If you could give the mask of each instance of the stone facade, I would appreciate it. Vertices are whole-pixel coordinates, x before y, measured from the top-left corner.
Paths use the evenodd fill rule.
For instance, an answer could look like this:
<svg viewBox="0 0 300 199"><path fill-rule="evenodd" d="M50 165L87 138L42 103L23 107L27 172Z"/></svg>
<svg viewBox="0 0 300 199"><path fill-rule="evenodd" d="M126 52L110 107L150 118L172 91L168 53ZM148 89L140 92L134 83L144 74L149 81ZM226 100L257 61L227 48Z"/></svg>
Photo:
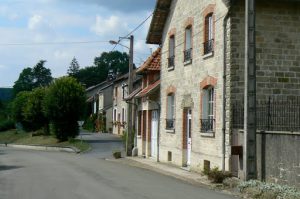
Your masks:
<svg viewBox="0 0 300 199"><path fill-rule="evenodd" d="M192 170L199 171L203 170L204 160L209 161L211 166L222 167L222 82L223 58L223 19L227 12L227 8L222 1L208 0L203 1L183 0L172 1L172 3L168 19L165 25L162 38L161 102L160 141L160 161L166 162L170 162L179 166L186 166L187 160L186 131L186 110L190 108L192 113L191 128L191 143L190 166ZM215 121L213 131L209 133L205 133L201 131L202 108L202 100L204 89L209 86L214 86L214 117ZM213 48L213 53L204 56L204 38L205 18L208 13L213 13L213 37L214 41ZM167 104L167 96L170 92L174 93L175 99L175 123L173 131L166 130ZM192 61L189 63L184 63L185 34L185 29L188 25L192 27ZM169 50L169 41L170 35L174 35L175 41L175 55L174 68L170 70L168 66ZM226 158L226 170L229 167L228 158Z"/></svg>

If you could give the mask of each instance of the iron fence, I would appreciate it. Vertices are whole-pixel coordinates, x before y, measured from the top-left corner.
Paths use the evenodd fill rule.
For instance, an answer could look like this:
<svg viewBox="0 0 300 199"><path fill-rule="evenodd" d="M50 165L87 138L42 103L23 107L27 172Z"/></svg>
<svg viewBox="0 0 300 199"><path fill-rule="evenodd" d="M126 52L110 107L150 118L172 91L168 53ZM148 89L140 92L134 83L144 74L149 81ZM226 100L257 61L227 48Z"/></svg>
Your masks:
<svg viewBox="0 0 300 199"><path fill-rule="evenodd" d="M174 125L175 121L174 119L166 119L166 128L167 130L171 130L174 129Z"/></svg>
<svg viewBox="0 0 300 199"><path fill-rule="evenodd" d="M168 58L168 68L171 68L175 66L175 56L172 56Z"/></svg>
<svg viewBox="0 0 300 199"><path fill-rule="evenodd" d="M213 52L214 48L213 50L214 45L213 47L214 43L214 39L210 39L212 40L209 40L205 42L204 42L203 46L204 44L204 55L208 54Z"/></svg>
<svg viewBox="0 0 300 199"><path fill-rule="evenodd" d="M213 119L200 119L201 127L201 132L213 132L214 128L214 126L215 120Z"/></svg>
<svg viewBox="0 0 300 199"><path fill-rule="evenodd" d="M184 53L184 62L188 62L192 60L192 48L185 50Z"/></svg>
<svg viewBox="0 0 300 199"><path fill-rule="evenodd" d="M300 99L299 97L292 99L276 99L271 97L267 100L261 101L257 101L256 106L256 121L258 130L273 131L283 131L300 132ZM244 105L243 101L238 101L233 103L232 110L232 127L235 128L243 129L244 125Z"/></svg>

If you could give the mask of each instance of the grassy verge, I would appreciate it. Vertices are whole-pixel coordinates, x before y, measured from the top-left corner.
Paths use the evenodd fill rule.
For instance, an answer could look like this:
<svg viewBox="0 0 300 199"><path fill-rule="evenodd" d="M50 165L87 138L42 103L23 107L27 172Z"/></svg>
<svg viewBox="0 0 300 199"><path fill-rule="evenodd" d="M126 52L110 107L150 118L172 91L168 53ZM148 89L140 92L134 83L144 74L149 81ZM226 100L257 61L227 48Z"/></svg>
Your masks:
<svg viewBox="0 0 300 199"><path fill-rule="evenodd" d="M76 139L70 139L69 141L63 142L58 142L58 140L52 136L31 136L31 133L21 132L14 130L9 130L11 131L0 132L0 143L16 144L33 145L51 146L70 147L74 147L78 148L81 152L87 151L90 147L90 146L87 142Z"/></svg>

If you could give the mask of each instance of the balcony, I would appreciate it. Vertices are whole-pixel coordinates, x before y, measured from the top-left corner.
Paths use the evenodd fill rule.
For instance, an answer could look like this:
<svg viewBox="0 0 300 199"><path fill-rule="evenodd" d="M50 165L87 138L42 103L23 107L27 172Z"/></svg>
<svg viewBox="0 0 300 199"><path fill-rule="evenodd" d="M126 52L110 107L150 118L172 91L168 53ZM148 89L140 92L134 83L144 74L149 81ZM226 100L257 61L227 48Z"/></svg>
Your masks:
<svg viewBox="0 0 300 199"><path fill-rule="evenodd" d="M175 119L166 119L166 130L173 130L174 129Z"/></svg>
<svg viewBox="0 0 300 199"><path fill-rule="evenodd" d="M201 132L206 133L210 132L210 133L214 131L214 127L215 119L202 119L200 120L201 124Z"/></svg>
<svg viewBox="0 0 300 199"><path fill-rule="evenodd" d="M184 63L188 64L192 62L192 48L185 50L184 53Z"/></svg>
<svg viewBox="0 0 300 199"><path fill-rule="evenodd" d="M171 56L168 58L168 69L173 69L175 65L175 55Z"/></svg>
<svg viewBox="0 0 300 199"><path fill-rule="evenodd" d="M212 40L209 40L205 42L204 43L204 55L212 54L214 50L214 39L210 39Z"/></svg>

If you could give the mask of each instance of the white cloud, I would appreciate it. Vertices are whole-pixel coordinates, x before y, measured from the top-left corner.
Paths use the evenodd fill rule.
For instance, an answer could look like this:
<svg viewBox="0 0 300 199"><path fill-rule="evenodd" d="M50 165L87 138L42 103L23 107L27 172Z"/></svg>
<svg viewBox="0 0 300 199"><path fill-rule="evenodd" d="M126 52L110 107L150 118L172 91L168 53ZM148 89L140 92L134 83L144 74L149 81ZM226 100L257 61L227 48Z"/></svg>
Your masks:
<svg viewBox="0 0 300 199"><path fill-rule="evenodd" d="M121 30L123 33L125 29L126 32L128 28L126 23L121 20L118 16L111 16L108 18L104 18L98 15L97 14L96 19L96 20L93 26L92 24L91 31L93 32L100 36L105 36L109 34L117 34Z"/></svg>
<svg viewBox="0 0 300 199"><path fill-rule="evenodd" d="M38 28L42 25L43 21L43 20L42 16L38 15L34 15L29 19L28 24L28 29L33 30L34 30Z"/></svg>

